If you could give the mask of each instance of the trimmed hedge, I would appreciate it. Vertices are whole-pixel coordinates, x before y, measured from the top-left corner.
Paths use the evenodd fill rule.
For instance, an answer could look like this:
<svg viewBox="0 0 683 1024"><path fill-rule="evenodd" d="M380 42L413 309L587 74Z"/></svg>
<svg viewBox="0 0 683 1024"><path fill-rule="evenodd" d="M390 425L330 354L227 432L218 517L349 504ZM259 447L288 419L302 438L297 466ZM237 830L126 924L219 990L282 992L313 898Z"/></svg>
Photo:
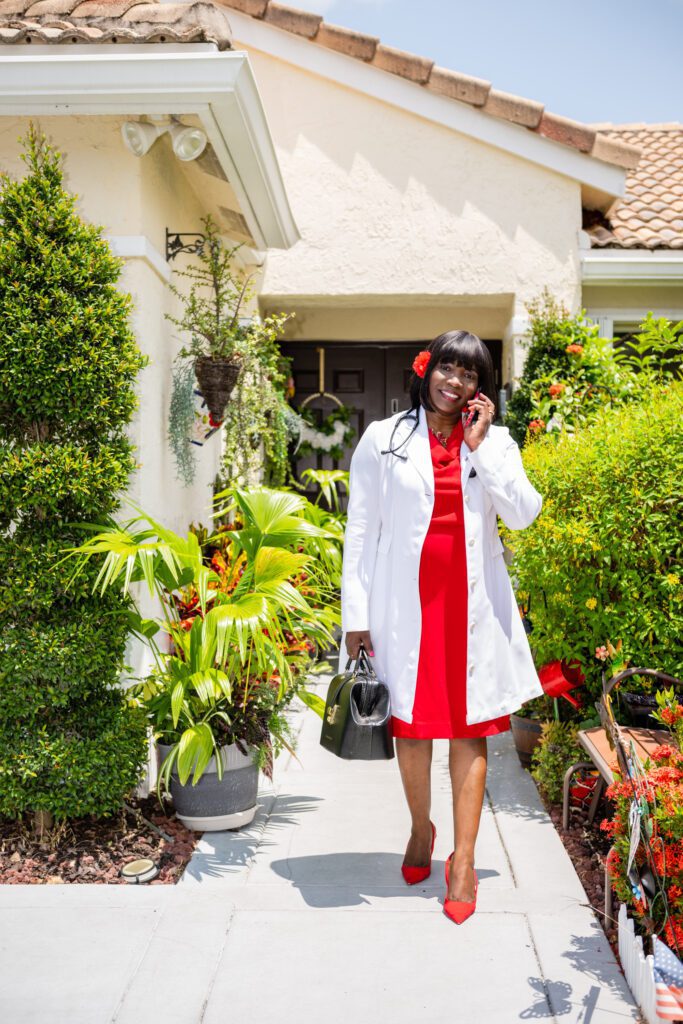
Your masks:
<svg viewBox="0 0 683 1024"><path fill-rule="evenodd" d="M135 463L126 428L136 406L135 379L144 363L128 322L132 300L115 287L122 268L95 226L84 223L76 213L76 199L63 190L61 156L31 127L24 141L27 175L18 181L0 177L0 520L0 814L11 817L38 810L50 811L56 819L113 813L137 783L146 759L146 723L142 712L131 707L119 685L127 633L127 608L121 597L92 595L95 567L67 589L74 564L59 564L66 548L83 542L78 522L91 523L113 513Z"/></svg>
<svg viewBox="0 0 683 1024"><path fill-rule="evenodd" d="M531 595L532 644L538 665L558 658L579 659L586 675L592 702L599 697L601 661L596 658L596 648L623 640L623 654L632 666L657 668L683 678L683 381L663 385L656 397L648 392L645 401L606 410L576 432L541 436L523 449L526 472L545 500L540 517L525 531L504 530L504 540L514 550L514 567L521 595Z"/></svg>

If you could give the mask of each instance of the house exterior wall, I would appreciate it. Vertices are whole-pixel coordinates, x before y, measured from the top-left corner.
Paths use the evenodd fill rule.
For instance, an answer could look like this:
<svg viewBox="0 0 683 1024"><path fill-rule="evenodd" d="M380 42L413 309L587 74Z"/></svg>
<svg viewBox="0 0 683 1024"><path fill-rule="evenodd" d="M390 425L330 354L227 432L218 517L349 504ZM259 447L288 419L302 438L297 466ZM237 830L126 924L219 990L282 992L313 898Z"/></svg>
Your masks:
<svg viewBox="0 0 683 1024"><path fill-rule="evenodd" d="M544 285L571 308L577 309L581 295L578 241L581 211L580 185L575 181L252 49L249 53L270 126L290 201L302 238L289 252L268 252L260 293L263 308L297 310L288 338L388 339L397 340L430 337L447 328L466 327L494 337L503 337L512 317L523 314L525 302L538 296Z"/></svg>
<svg viewBox="0 0 683 1024"><path fill-rule="evenodd" d="M670 282L662 284L631 282L627 281L623 285L586 283L582 290L582 306L591 319L602 322L601 333L609 337L612 331L617 332L640 323L650 310L656 317L665 317L676 322L683 320L683 284Z"/></svg>

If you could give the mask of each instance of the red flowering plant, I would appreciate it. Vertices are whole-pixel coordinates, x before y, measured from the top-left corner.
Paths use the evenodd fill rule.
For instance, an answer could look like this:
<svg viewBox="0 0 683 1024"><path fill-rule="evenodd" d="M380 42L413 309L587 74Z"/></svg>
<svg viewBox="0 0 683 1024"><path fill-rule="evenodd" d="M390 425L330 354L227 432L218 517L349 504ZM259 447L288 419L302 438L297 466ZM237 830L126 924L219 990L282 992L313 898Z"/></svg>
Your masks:
<svg viewBox="0 0 683 1024"><path fill-rule="evenodd" d="M628 906L643 935L656 934L679 955L683 954L683 752L674 744L663 744L654 750L632 780L623 776L616 763L612 764L614 780L606 789L606 796L614 802L614 814L600 824L600 828L614 842L606 861L613 891L619 900ZM640 829L639 842L630 872L627 871L631 841L631 827ZM629 817L636 802L640 811L633 826L629 826Z"/></svg>
<svg viewBox="0 0 683 1024"><path fill-rule="evenodd" d="M651 716L665 727L671 730L675 737L679 750L683 750L683 706L679 704L673 687L666 689L659 690L654 694L657 705L657 710L651 712Z"/></svg>

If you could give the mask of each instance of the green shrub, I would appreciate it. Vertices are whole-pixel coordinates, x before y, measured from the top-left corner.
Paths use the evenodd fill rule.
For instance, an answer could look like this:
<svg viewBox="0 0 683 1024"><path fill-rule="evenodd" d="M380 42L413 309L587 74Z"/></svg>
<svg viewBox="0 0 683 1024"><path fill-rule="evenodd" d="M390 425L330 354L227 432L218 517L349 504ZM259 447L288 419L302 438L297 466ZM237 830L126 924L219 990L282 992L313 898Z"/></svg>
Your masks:
<svg viewBox="0 0 683 1024"><path fill-rule="evenodd" d="M125 428L136 406L135 381L143 362L128 322L131 300L115 288L122 267L96 227L83 223L75 211L75 198L63 189L60 155L31 127L25 141L26 176L22 180L0 179L0 598L0 814L17 817L28 811L47 810L57 818L112 813L137 783L146 758L146 726L142 714L131 706L119 686L128 626L127 605L119 595L93 596L94 568L66 589L73 567L60 564L64 548L83 541L78 522L92 522L114 512L135 462Z"/></svg>
<svg viewBox="0 0 683 1024"><path fill-rule="evenodd" d="M658 668L677 676L683 675L683 571L681 567L683 536L683 382L673 382L642 402L604 410L575 433L547 434L523 449L526 473L545 501L540 517L525 531L502 531L506 542L514 551L514 569L522 601L531 596L532 643L538 665L557 658L578 659L587 678L590 704L600 696L600 662L595 649L623 640L623 657L633 666Z"/></svg>
<svg viewBox="0 0 683 1024"><path fill-rule="evenodd" d="M576 762L586 758L577 740L577 726L573 723L553 720L543 723L541 741L533 751L531 759L531 773L549 802L558 804L562 799L564 775L569 767Z"/></svg>
<svg viewBox="0 0 683 1024"><path fill-rule="evenodd" d="M567 346L582 339L577 338L577 323L565 307L555 301L546 289L538 300L528 304L530 323L529 338L525 346L527 350L523 372L517 387L508 402L505 417L505 424L520 445L524 444L529 423L532 419L534 406L533 385L536 380L550 374L557 374L561 377L571 372L572 354L566 352Z"/></svg>
<svg viewBox="0 0 683 1024"><path fill-rule="evenodd" d="M529 349L519 386L509 401L505 422L519 443L524 444L530 436L553 430L573 430L589 421L602 409L640 400L647 389L657 388L660 383L680 374L683 363L682 322L677 325L649 313L632 339L625 345L600 337L598 326L587 322L585 310L573 315L556 303L546 290L539 301L529 304L530 320Z"/></svg>

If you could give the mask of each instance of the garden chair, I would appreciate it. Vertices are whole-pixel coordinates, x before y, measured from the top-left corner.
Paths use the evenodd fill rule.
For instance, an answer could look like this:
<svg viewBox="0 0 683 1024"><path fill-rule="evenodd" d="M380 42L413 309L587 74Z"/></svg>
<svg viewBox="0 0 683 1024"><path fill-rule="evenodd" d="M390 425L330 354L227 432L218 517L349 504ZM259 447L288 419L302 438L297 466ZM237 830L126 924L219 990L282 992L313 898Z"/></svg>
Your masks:
<svg viewBox="0 0 683 1024"><path fill-rule="evenodd" d="M576 762L567 769L563 783L563 828L567 830L569 823L569 794L572 777L580 768L597 769L599 774L593 793L588 813L588 823L593 822L601 796L606 788L613 780L612 764L615 753L615 737L611 734L615 728L623 749L629 750L631 740L639 759L642 763L656 747L671 740L671 733L666 729L623 726L615 723L605 700L613 688L627 678L637 675L650 677L668 686L673 685L679 693L683 688L681 680L662 672L645 668L632 668L619 673L603 684L603 694L596 707L600 715L602 725L579 731L576 737L590 760ZM612 911L611 888L608 876L605 869L605 919L610 918Z"/></svg>

